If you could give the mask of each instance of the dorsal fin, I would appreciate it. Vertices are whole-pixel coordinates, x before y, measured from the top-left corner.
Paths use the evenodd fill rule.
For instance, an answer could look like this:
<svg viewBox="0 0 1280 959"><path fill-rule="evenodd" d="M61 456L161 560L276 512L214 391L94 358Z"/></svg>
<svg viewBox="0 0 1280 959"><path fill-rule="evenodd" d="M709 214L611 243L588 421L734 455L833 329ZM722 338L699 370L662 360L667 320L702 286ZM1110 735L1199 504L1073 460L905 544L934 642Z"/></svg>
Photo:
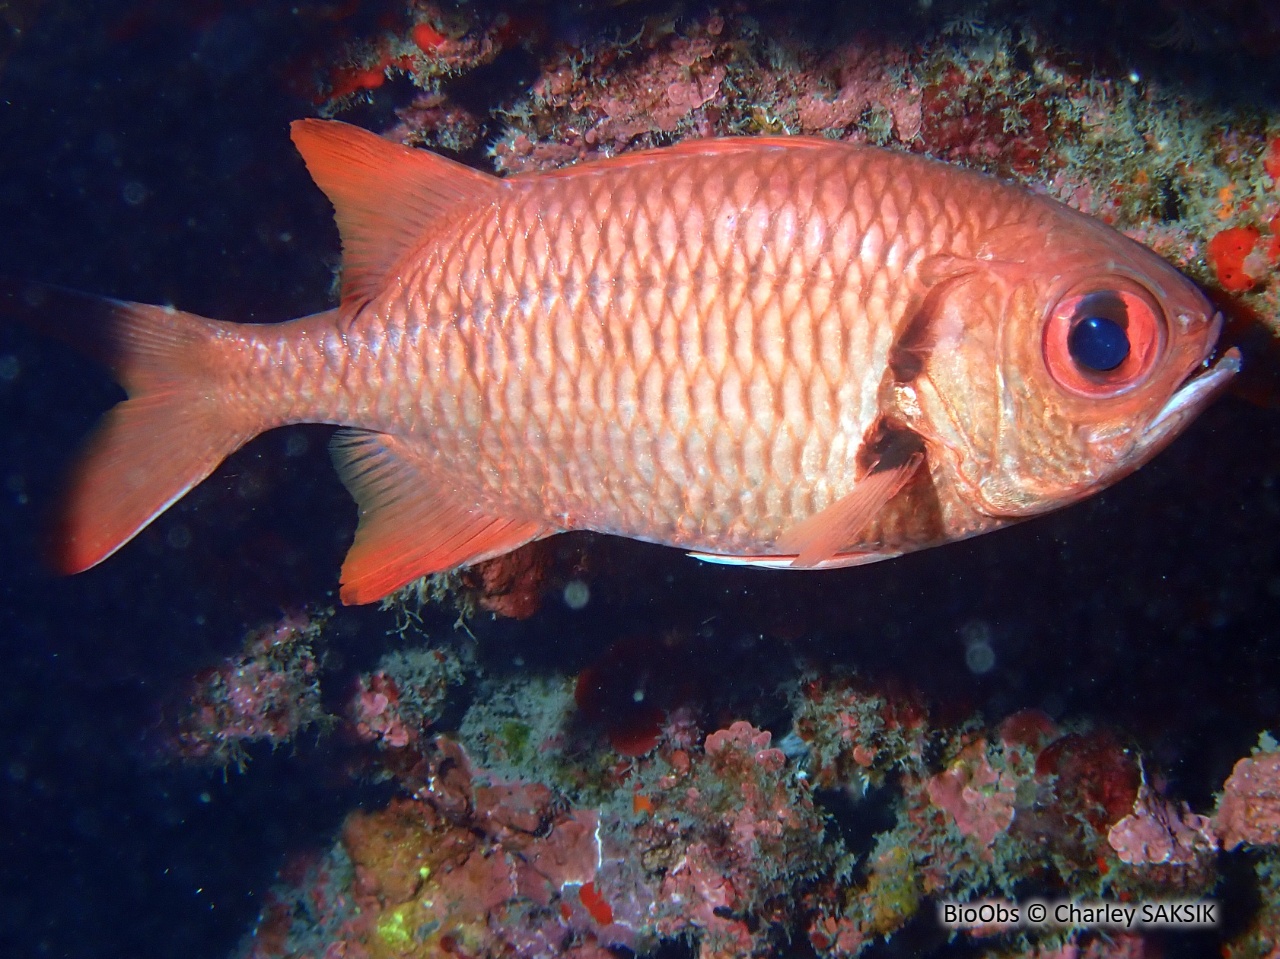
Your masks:
<svg viewBox="0 0 1280 959"><path fill-rule="evenodd" d="M350 299L359 304L371 299L385 282L393 266L432 229L433 223L461 202L476 200L503 188L501 180L439 156L393 143L361 128L336 121L301 119L291 123L291 136L314 180L333 204L343 247L342 299L345 307Z"/></svg>

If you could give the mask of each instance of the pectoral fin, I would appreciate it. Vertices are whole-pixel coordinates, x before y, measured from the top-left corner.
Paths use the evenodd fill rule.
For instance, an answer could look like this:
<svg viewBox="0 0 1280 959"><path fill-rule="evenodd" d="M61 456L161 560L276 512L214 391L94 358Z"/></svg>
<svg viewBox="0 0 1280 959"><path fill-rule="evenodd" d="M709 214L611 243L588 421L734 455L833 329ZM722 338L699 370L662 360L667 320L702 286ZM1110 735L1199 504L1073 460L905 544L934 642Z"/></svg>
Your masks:
<svg viewBox="0 0 1280 959"><path fill-rule="evenodd" d="M347 429L337 434L330 448L339 474L359 506L360 518L354 541L343 565L341 599L346 605L376 601L418 577L489 559L557 531L540 521L492 515L460 495L440 488L437 480L428 474L423 450L398 436Z"/></svg>
<svg viewBox="0 0 1280 959"><path fill-rule="evenodd" d="M900 463L875 468L858 481L852 490L832 504L784 533L776 542L779 553L796 554L790 565L794 568L814 568L822 565L856 541L856 537L906 484L925 460L923 452L915 452Z"/></svg>

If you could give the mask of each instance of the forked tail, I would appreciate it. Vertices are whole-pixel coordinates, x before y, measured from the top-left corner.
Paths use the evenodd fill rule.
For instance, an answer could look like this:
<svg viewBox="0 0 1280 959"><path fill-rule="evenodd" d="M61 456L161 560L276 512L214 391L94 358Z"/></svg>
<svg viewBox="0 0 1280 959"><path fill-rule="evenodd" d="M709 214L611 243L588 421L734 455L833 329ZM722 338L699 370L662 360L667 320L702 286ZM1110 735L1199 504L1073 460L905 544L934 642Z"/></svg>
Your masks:
<svg viewBox="0 0 1280 959"><path fill-rule="evenodd" d="M103 299L42 286L0 281L0 314L60 339L105 364L129 396L106 414L67 479L65 494L53 528L49 553L59 571L71 573L90 568L113 554L263 428L260 417L226 388L228 340L239 341L235 324L224 324L170 308Z"/></svg>

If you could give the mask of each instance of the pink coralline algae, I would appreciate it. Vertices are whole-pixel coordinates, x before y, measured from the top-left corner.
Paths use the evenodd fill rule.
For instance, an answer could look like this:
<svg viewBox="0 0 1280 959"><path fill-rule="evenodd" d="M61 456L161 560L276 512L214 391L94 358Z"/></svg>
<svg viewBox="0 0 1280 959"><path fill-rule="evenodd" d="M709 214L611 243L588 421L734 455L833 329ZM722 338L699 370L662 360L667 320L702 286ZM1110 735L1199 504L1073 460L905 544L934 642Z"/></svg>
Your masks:
<svg viewBox="0 0 1280 959"><path fill-rule="evenodd" d="M644 62L624 75L630 82L619 83L598 105L604 117L589 131L588 143L597 142L624 144L641 136L661 132L675 132L691 113L720 96L726 68L712 60L714 48L710 37L701 36L689 38L677 37L665 49L652 51ZM543 88L549 93L558 86L554 74Z"/></svg>
<svg viewBox="0 0 1280 959"><path fill-rule="evenodd" d="M984 733L972 727L945 732L934 728L929 738L952 758L938 771L923 759L901 765L893 787L900 794L895 825L875 836L873 850L853 876L836 884L845 889L842 908L821 901L808 931L810 944L823 955L855 955L870 943L895 935L931 900L971 900L984 896L1016 901L1028 882L1048 895L1111 898L1200 895L1213 885L1213 838L1207 831L1188 843L1196 855L1176 865L1172 855L1162 863L1135 866L1121 858L1107 841L1107 828L1134 810L1141 768L1114 736L1100 732L1065 734L1044 714L1023 710ZM819 727L813 742L824 741L832 730L850 729L846 709L827 714L825 724L814 714L808 720ZM1206 828L1206 822L1178 806L1178 826ZM857 726L875 727L875 715L863 708ZM1065 943L1051 937L1040 941L1049 949ZM999 935L1000 929L974 931L976 936ZM830 701L848 703L847 694Z"/></svg>
<svg viewBox="0 0 1280 959"><path fill-rule="evenodd" d="M1242 844L1258 846L1280 846L1280 752L1262 752L1239 760L1224 785L1214 819L1214 825L1224 849L1233 849Z"/></svg>
<svg viewBox="0 0 1280 959"><path fill-rule="evenodd" d="M571 902L582 902L580 890L594 878L600 854L597 817L592 811L558 809L548 788L535 784L479 785L463 750L447 739L436 739L425 748L426 783L414 797L396 799L383 811L351 814L343 830L342 848L353 864L351 899L359 911L359 921L347 927L343 948L372 955L436 955L454 953L475 956L597 955L594 950L574 951ZM581 931L592 945L592 922L588 919Z"/></svg>
<svg viewBox="0 0 1280 959"><path fill-rule="evenodd" d="M799 906L792 898L808 885L803 875L779 865L807 860L814 874L833 868L822 852L823 821L767 732L740 721L707 737L703 750L674 750L683 757L671 763L658 754L639 761L622 791L626 803L576 804L542 783L497 781L474 768L462 747L442 736L423 744L413 795L398 798L382 811L352 813L343 829L339 861L351 862L349 887L335 894L347 911L324 921L330 948L341 947L343 955L434 956L450 952L474 957L605 956L604 946L645 950L663 938L696 937L704 959L769 955L773 928L750 917L767 916L782 922ZM279 911L262 917L274 929L273 942L286 944L273 955L302 955L288 944L304 942L310 922L281 932ZM307 900L307 895L295 889L275 896L282 904Z"/></svg>
<svg viewBox="0 0 1280 959"><path fill-rule="evenodd" d="M543 744L534 764L497 774L476 766L462 745L445 735L417 735L410 746L374 750L404 791L383 810L353 812L323 864L275 892L260 922L255 959L325 954L406 959L453 954L478 959L601 959L619 948L645 956L665 941L692 940L700 959L760 959L781 954L784 942L801 935L822 959L846 959L896 935L933 900L1014 899L1031 883L1046 896L1132 900L1204 895L1214 885L1217 845L1210 821L1148 787L1134 751L1104 732L1065 733L1042 713L1021 712L994 726L926 727L919 704L903 711L870 687L837 679L803 693L802 710L812 741L832 748L823 763L866 747L880 757L868 767L850 759L847 795L862 796L858 774L895 755L894 772L877 787L895 822L871 836L868 854L854 860L809 789L811 765L793 732L779 749L770 732L742 720L702 736L690 711L678 709L663 726L656 747L642 756L620 756L595 737L575 741L572 732L527 734ZM1061 929L1021 942L1037 956L1142 956L1143 938L1119 938L1112 944ZM1261 754L1241 763L1219 810L1218 829L1232 821L1231 803L1261 796L1269 816L1276 754ZM1017 943L998 927L964 933L991 942L1001 956ZM369 685L361 694L381 708L384 693ZM918 748L925 737L940 758L931 762ZM323 936L324 949L306 948Z"/></svg>
<svg viewBox="0 0 1280 959"><path fill-rule="evenodd" d="M882 784L886 775L894 770L917 770L923 768L928 726L927 711L915 696L901 690L888 695L868 689L846 677L804 682L796 699L793 724L797 736L809 749L808 761L809 773L817 787L836 789L851 783L863 789Z"/></svg>
<svg viewBox="0 0 1280 959"><path fill-rule="evenodd" d="M467 673L467 664L464 656L451 645L392 652L383 657L376 670L359 678L347 711L357 737L385 749L402 749L420 744L423 736L434 724L445 706L449 689L462 683Z"/></svg>
<svg viewBox="0 0 1280 959"><path fill-rule="evenodd" d="M1280 753L1260 752L1236 766L1213 822L1147 786L1137 750L1105 730L1065 733L1043 713L1023 710L994 725L937 726L919 696L844 676L800 679L792 695L792 731L777 745L771 732L741 720L704 735L692 708L672 709L644 754L620 752L580 723L568 681L522 692L481 679L459 732L468 747L437 731L447 701L474 672L468 653L447 644L390 653L359 679L348 714L373 773L396 780L402 793L382 810L351 813L337 845L270 896L250 952L257 959L324 955L396 959L458 955L479 959L602 959L618 948L644 955L666 941L693 940L701 959L775 956L790 937L802 936L822 959L845 959L896 935L932 901L990 896L1013 900L1031 882L1046 895L1132 899L1203 895L1215 882L1217 835L1226 846L1274 843L1280 816ZM252 680L276 697L287 689L262 662L291 663L312 684L296 703L318 702L313 655L296 642L311 635L311 622L293 618L254 633L231 673L207 677L201 705L217 687L230 730L260 730L241 682ZM863 837L868 853L853 858L816 800L810 783L885 807L893 825ZM1092 940L1063 934L1032 937L1041 955L1106 955ZM488 738L497 730L514 753L505 763ZM1000 928L965 933L1005 944ZM473 747L493 769L478 767L467 752Z"/></svg>
<svg viewBox="0 0 1280 959"><path fill-rule="evenodd" d="M773 864L805 828L815 828L811 803L795 804L780 774L787 763L783 752L770 746L771 734L742 721L706 736L704 751L707 768L685 790L674 810L696 818L701 809L716 810L716 819L689 833L692 839L661 881L658 932L668 936L678 935L692 926L701 931L705 957L751 955L760 944L743 916L751 913L776 892Z"/></svg>
<svg viewBox="0 0 1280 959"><path fill-rule="evenodd" d="M926 788L931 801L950 815L963 836L974 838L984 846L988 846L1012 824L1015 814L1015 783L1009 772L997 772L991 765L986 754L986 742L980 740L967 747L949 767L929 780Z"/></svg>
<svg viewBox="0 0 1280 959"><path fill-rule="evenodd" d="M672 935L689 923L701 930L708 947L705 951L708 957L751 955L753 940L748 924L734 914L740 904L738 895L732 883L715 867L711 850L702 844L695 844L688 849L685 856L676 863L662 885L661 894L664 901L680 910L683 915L674 913L658 926L660 930Z"/></svg>
<svg viewBox="0 0 1280 959"><path fill-rule="evenodd" d="M894 136L905 143L919 136L922 123L922 101L920 88L908 71L909 55L905 48L882 47L865 37L842 45L822 59L807 75L809 90L797 98L798 120L805 130L841 130L855 128L869 111L883 111L889 115Z"/></svg>
<svg viewBox="0 0 1280 959"><path fill-rule="evenodd" d="M742 761L744 756L750 756L755 763L774 772L785 766L785 756L780 749L770 748L771 734L767 731L758 730L746 721L737 721L728 728L714 732L707 736L704 745L705 754L714 762L721 765Z"/></svg>
<svg viewBox="0 0 1280 959"><path fill-rule="evenodd" d="M320 669L313 647L329 614L312 617L304 613L290 615L247 634L240 654L198 674L185 693L182 711L165 749L179 758L223 765L244 760L246 745L263 741L275 746L288 742L301 730L329 719L321 704L319 679Z"/></svg>
<svg viewBox="0 0 1280 959"><path fill-rule="evenodd" d="M394 682L382 671L360 679L360 688L352 701L350 709L357 733L364 739L391 748L403 748L416 739L417 731L405 722L398 709L400 697L399 691Z"/></svg>
<svg viewBox="0 0 1280 959"><path fill-rule="evenodd" d="M1132 865L1189 865L1218 850L1218 842L1211 829L1209 817L1192 813L1185 803L1177 805L1162 798L1144 783L1134 803L1133 811L1114 824L1107 833L1108 842L1122 862Z"/></svg>
<svg viewBox="0 0 1280 959"><path fill-rule="evenodd" d="M1068 941L1060 945L1048 948L1035 947L1021 954L1021 959L1152 959L1162 953L1153 949L1141 934L1118 932L1108 929L1105 935L1089 934L1082 936L1074 936Z"/></svg>

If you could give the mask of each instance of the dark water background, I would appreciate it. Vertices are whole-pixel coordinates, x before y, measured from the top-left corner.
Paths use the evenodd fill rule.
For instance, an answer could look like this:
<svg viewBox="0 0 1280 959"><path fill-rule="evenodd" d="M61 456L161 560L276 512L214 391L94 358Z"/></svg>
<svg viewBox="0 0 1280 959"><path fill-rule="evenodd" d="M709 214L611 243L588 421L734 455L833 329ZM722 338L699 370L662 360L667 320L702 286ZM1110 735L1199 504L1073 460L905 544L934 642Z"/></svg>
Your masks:
<svg viewBox="0 0 1280 959"><path fill-rule="evenodd" d="M294 750L256 753L244 776L156 764L153 740L185 677L237 649L243 630L302 603L327 601L354 524L354 509L328 466L325 429L283 431L257 439L114 559L79 578L51 579L37 561L40 516L79 439L120 393L100 370L61 346L0 326L0 955L98 956L225 956L252 920L276 870L288 853L326 843L347 810L384 794L352 783L331 750L306 737ZM1202 808L1263 727L1280 732L1280 414L1226 399L1147 469L1096 500L1015 530L800 586L788 576L705 568L666 550L633 549L629 587L598 583L590 616L569 620L555 608L526 625L489 627L486 641L568 669L624 631L707 618L716 623L706 649L730 666L762 624L815 601L829 610L807 651L823 663L851 663L919 687L957 710L983 707L993 719L1024 706L1127 730L1168 775L1173 790ZM310 183L287 138L287 121L314 112L311 102L290 92L286 65L332 39L316 5L279 3L47 3L0 73L0 272L228 319L267 323L326 307L338 248L327 202ZM341 613L329 649L335 674L369 665L389 622L373 611ZM997 667L978 679L965 668L962 632L975 621L990 627ZM357 116L374 127L389 116L384 100Z"/></svg>

